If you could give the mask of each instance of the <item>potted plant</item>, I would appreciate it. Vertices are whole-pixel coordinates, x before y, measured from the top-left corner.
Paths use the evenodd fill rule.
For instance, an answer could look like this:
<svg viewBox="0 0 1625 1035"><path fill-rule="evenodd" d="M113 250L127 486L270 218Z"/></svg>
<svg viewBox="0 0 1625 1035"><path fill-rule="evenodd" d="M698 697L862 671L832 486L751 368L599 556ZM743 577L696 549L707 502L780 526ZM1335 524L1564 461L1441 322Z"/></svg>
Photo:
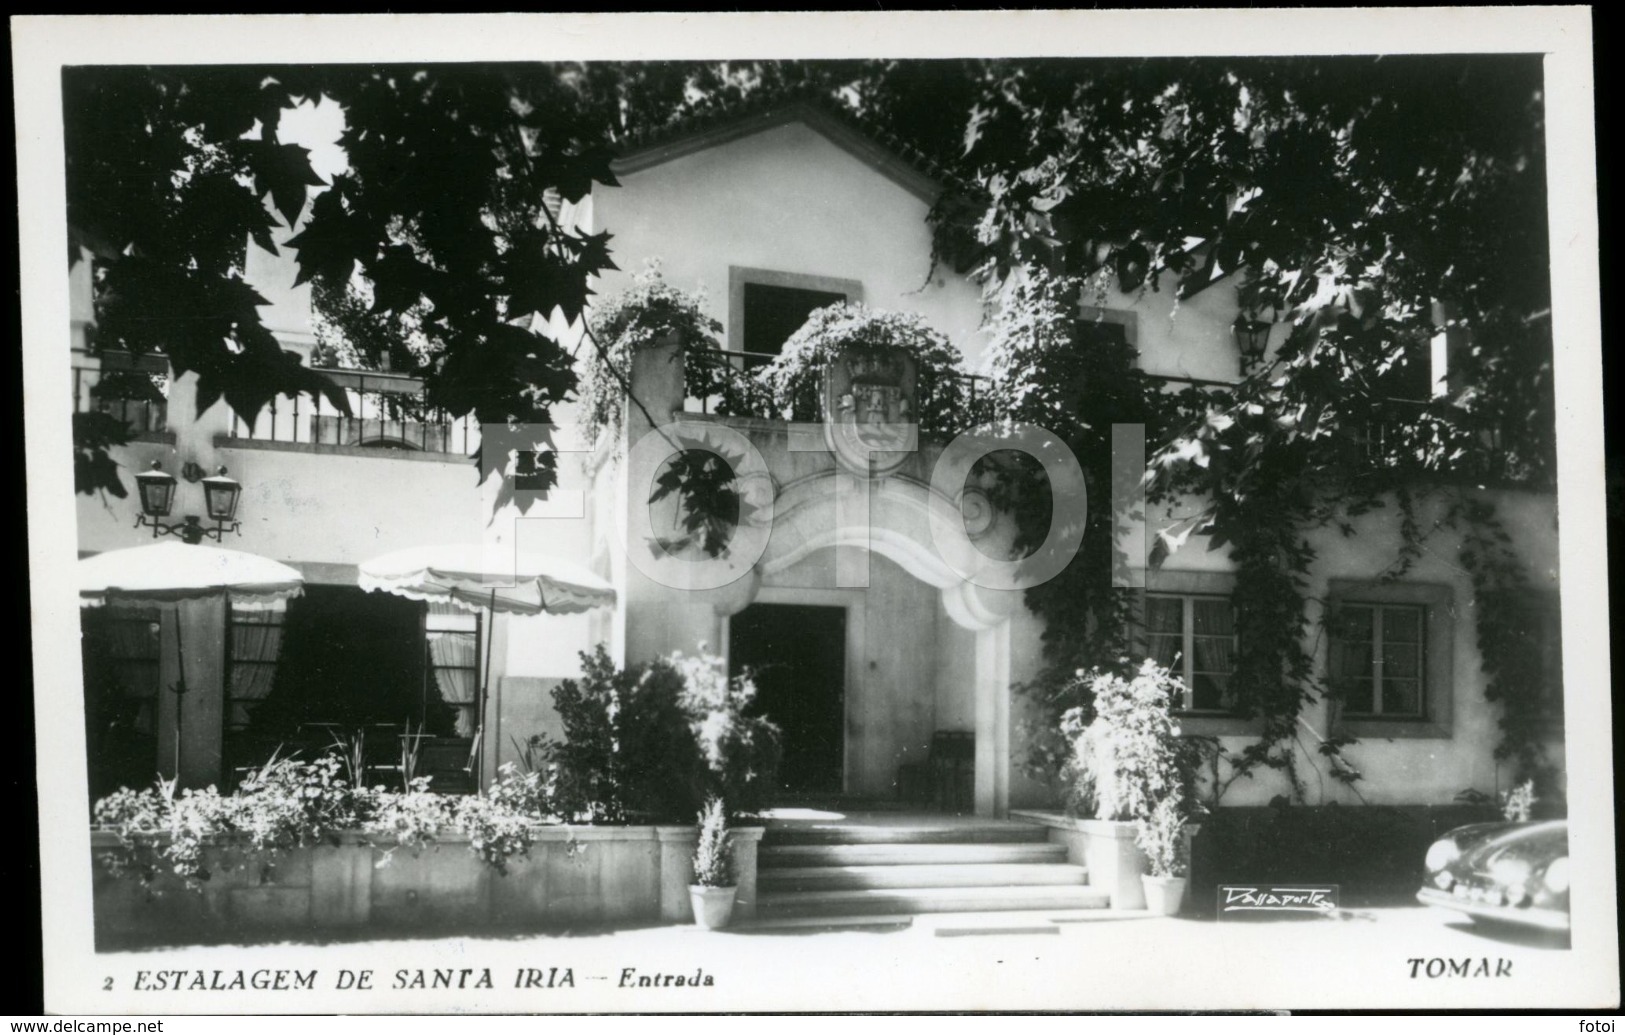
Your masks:
<svg viewBox="0 0 1625 1035"><path fill-rule="evenodd" d="M1151 814L1137 823L1136 842L1147 858L1150 871L1141 877L1147 909L1154 915L1171 916L1178 914L1183 902L1188 872L1188 852L1184 818L1180 810L1180 798L1171 794L1159 802Z"/></svg>
<svg viewBox="0 0 1625 1035"><path fill-rule="evenodd" d="M1062 771L1068 786L1069 806L1080 818L1078 825L1091 883L1108 890L1114 909L1145 908L1143 876L1150 864L1137 842L1137 824L1152 817L1160 802L1181 799L1180 730L1171 713L1171 702L1184 692L1179 678L1149 659L1129 677L1105 671L1078 672L1093 706L1072 709L1063 717L1062 732L1072 747Z"/></svg>
<svg viewBox="0 0 1625 1035"><path fill-rule="evenodd" d="M737 887L732 846L723 801L719 798L711 797L699 815L699 828L694 860L694 882L689 889L694 918L699 926L706 929L717 929L727 926L733 909Z"/></svg>

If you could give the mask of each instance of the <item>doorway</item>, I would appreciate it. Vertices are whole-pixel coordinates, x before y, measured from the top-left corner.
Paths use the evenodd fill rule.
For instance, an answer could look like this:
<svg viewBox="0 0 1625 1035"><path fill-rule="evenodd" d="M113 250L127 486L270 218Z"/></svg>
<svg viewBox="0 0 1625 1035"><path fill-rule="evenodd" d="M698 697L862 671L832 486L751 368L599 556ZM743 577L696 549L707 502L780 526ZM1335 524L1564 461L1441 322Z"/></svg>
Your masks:
<svg viewBox="0 0 1625 1035"><path fill-rule="evenodd" d="M730 676L752 671L758 689L749 713L765 717L780 727L783 748L778 788L789 794L841 793L843 789L845 738L846 608L835 606L756 603L733 616L730 622Z"/></svg>

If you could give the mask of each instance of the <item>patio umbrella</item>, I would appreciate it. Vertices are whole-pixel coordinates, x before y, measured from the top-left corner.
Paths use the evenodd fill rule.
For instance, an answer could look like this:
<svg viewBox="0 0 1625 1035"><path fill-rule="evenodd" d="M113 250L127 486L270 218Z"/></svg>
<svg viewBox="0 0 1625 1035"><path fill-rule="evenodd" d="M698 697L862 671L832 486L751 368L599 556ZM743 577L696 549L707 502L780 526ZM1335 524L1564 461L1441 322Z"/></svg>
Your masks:
<svg viewBox="0 0 1625 1035"><path fill-rule="evenodd" d="M101 553L81 560L78 566L80 607L113 606L137 607L170 606L178 612L182 603L225 596L229 605L253 610L283 607L285 601L302 593L303 578L297 570L264 557L240 551L174 542L163 542ZM182 622L176 621L177 683L170 688L177 698L175 713L175 773L180 774L183 723L181 701L187 691L181 630Z"/></svg>
<svg viewBox="0 0 1625 1035"><path fill-rule="evenodd" d="M486 614L486 646L479 701L476 737L477 767L483 762L483 740L489 691L490 651L494 613L526 615L578 613L615 604L615 591L607 581L583 567L555 557L516 558L510 553L500 554L480 544L447 544L407 548L361 563L357 583L364 590L386 592L422 602L449 603L469 612Z"/></svg>

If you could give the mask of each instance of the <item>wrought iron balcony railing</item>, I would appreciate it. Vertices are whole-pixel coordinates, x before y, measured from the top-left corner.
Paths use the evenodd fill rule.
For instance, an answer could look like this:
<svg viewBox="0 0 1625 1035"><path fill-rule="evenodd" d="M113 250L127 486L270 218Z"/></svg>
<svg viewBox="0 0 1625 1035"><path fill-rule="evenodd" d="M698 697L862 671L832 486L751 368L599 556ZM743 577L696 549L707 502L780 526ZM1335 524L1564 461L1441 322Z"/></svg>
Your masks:
<svg viewBox="0 0 1625 1035"><path fill-rule="evenodd" d="M480 435L478 422L471 416L455 417L426 403L421 380L404 375L380 372L320 368L347 396L351 413L345 414L324 397L275 397L251 424L234 414L228 434L231 438L324 446L337 446L467 455L479 447Z"/></svg>

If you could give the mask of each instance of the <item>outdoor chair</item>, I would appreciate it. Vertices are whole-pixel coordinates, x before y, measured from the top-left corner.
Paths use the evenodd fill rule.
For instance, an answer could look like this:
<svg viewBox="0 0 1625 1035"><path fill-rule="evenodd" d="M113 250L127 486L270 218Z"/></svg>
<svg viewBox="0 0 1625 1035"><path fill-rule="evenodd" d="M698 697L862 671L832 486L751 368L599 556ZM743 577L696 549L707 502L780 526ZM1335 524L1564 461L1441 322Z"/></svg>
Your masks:
<svg viewBox="0 0 1625 1035"><path fill-rule="evenodd" d="M904 763L899 766L897 784L899 798L906 802L944 812L964 813L974 810L974 782L975 736L973 731L947 730L933 734L927 758L921 762Z"/></svg>

